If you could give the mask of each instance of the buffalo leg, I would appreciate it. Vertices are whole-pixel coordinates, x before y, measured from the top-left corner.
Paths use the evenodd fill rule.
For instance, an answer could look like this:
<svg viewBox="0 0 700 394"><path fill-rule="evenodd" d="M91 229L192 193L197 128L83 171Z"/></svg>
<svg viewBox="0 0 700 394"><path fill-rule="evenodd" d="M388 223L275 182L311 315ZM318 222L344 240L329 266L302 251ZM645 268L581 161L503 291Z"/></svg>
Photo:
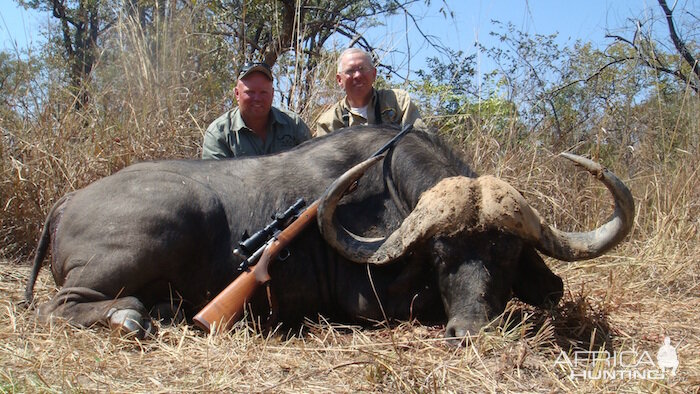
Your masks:
<svg viewBox="0 0 700 394"><path fill-rule="evenodd" d="M52 300L40 306L38 312L41 319L46 320L57 318L63 319L74 325L88 327L98 324L102 324L124 335L132 335L142 338L155 331L150 317L141 301L132 296L113 299L95 290L83 287L63 287Z"/></svg>

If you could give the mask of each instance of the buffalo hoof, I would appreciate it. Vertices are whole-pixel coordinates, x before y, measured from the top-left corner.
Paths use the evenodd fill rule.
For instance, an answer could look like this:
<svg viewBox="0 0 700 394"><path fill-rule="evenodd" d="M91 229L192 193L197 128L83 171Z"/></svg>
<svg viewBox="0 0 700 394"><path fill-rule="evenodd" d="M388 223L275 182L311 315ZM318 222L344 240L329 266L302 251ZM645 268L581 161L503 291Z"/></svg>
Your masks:
<svg viewBox="0 0 700 394"><path fill-rule="evenodd" d="M152 323L150 317L145 317L137 311L132 309L111 309L108 314L108 324L113 333L126 337L135 337L139 339L143 339L148 336L151 336L155 334L155 328Z"/></svg>

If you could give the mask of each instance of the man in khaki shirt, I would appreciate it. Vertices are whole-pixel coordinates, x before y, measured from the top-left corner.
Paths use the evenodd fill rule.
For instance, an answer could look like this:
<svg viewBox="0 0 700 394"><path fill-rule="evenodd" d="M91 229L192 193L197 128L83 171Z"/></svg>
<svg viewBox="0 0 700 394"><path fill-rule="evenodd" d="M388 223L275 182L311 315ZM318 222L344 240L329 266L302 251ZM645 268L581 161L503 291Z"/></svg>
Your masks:
<svg viewBox="0 0 700 394"><path fill-rule="evenodd" d="M273 77L269 65L262 63L249 63L244 66L239 76L234 92L238 107L228 111L210 124L205 133L203 144L202 159L220 159L234 157L253 156L280 152L291 148L310 138L310 130L299 116L291 112L282 110L272 106L274 90L272 85Z"/></svg>
<svg viewBox="0 0 700 394"><path fill-rule="evenodd" d="M335 104L318 117L314 136L321 136L341 128L354 125L373 124L392 124L402 126L413 123L416 127L423 127L419 111L406 91L398 89L374 89L373 85L376 79L377 71L369 54L359 48L349 48L340 54L336 78L338 84L346 93L346 97Z"/></svg>

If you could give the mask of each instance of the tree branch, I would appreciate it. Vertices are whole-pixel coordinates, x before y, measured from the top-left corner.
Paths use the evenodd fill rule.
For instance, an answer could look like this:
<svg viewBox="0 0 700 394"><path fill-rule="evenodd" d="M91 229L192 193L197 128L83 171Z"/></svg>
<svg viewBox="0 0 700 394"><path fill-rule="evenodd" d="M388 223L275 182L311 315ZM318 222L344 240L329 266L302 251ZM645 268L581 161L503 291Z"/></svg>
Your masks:
<svg viewBox="0 0 700 394"><path fill-rule="evenodd" d="M665 0L658 0L659 3L665 14L668 27L671 39L681 56L691 68L694 74L700 79L700 66L687 47L677 34L672 16L672 12L669 8Z"/></svg>
<svg viewBox="0 0 700 394"><path fill-rule="evenodd" d="M70 35L70 29L68 25L70 18L66 15L65 8L64 4L58 0L53 0L53 8L52 12L54 17L59 19L61 22L61 28L63 36L63 41L64 47L66 51L67 57L72 61L74 53L72 42ZM71 24L75 25L75 22L71 22Z"/></svg>
<svg viewBox="0 0 700 394"><path fill-rule="evenodd" d="M633 57L622 57L624 58L615 59L609 62L601 67L595 72L586 78L582 78L571 81L561 86L556 88L551 91L552 94L556 94L561 91L569 87L582 82L588 83L589 82L600 75L604 70L611 66L631 60L636 59Z"/></svg>

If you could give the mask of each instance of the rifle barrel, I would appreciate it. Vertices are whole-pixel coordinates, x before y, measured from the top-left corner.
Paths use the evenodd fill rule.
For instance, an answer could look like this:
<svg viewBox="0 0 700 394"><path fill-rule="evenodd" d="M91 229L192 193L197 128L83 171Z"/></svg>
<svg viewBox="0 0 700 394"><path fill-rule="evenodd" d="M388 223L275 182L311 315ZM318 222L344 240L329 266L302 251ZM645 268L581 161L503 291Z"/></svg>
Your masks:
<svg viewBox="0 0 700 394"><path fill-rule="evenodd" d="M413 128L413 124L406 124L398 134L391 139L377 151L369 158L373 158L382 154L389 149L399 140Z"/></svg>

